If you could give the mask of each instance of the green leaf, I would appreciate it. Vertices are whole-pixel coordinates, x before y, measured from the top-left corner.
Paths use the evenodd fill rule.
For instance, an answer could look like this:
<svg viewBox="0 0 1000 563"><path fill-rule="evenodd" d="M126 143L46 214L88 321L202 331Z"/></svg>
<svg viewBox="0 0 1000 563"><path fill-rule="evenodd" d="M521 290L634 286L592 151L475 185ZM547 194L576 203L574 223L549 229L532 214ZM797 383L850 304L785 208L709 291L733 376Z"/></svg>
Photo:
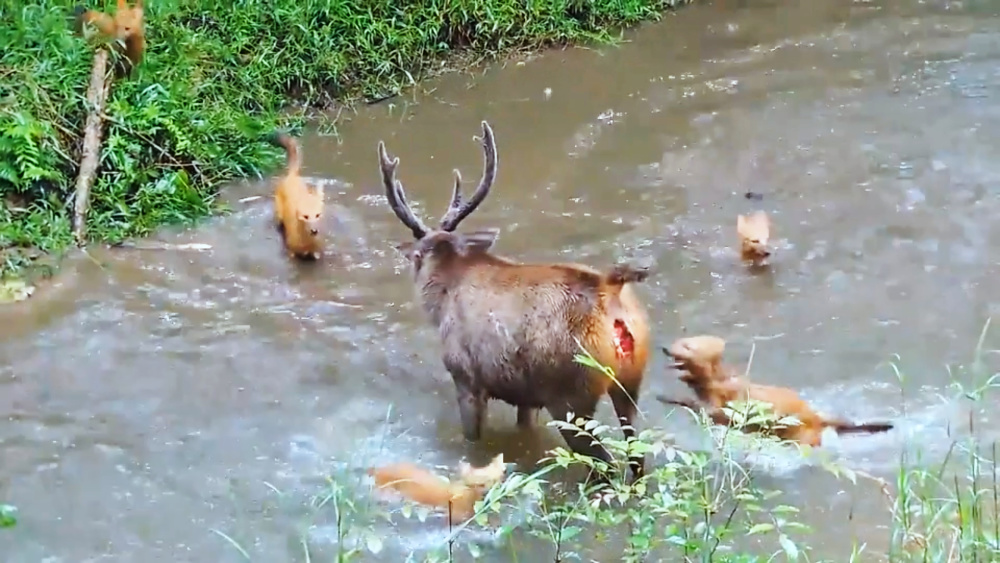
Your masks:
<svg viewBox="0 0 1000 563"><path fill-rule="evenodd" d="M373 533L366 536L366 544L367 550L371 553L376 555L382 551L383 547L383 543L381 539Z"/></svg>
<svg viewBox="0 0 1000 563"><path fill-rule="evenodd" d="M781 534L779 537L779 543L790 561L797 561L799 556L799 550L793 541L785 534Z"/></svg>
<svg viewBox="0 0 1000 563"><path fill-rule="evenodd" d="M17 525L18 521L17 514L18 510L15 506L7 504L0 504L0 529L5 528L11 528Z"/></svg>
<svg viewBox="0 0 1000 563"><path fill-rule="evenodd" d="M570 540L578 535L582 530L582 528L575 526L566 526L561 529L559 533L559 537L561 542L565 542Z"/></svg>
<svg viewBox="0 0 1000 563"><path fill-rule="evenodd" d="M760 534L770 532L774 530L774 525L769 523L760 523L753 526L748 530L747 535Z"/></svg>

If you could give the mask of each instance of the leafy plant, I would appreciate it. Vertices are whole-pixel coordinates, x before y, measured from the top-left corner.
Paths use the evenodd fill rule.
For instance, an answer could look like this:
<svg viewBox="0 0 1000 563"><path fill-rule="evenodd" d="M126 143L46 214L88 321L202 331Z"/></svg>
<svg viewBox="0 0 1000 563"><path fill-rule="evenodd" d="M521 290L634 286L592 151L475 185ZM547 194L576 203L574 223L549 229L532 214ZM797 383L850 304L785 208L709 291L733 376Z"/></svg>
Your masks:
<svg viewBox="0 0 1000 563"><path fill-rule="evenodd" d="M261 134L277 128L300 127L307 108L389 97L415 81L445 69L519 49L573 41L613 41L612 28L658 17L661 10L674 5L671 0L516 0L348 1L165 0L146 4L148 52L133 76L113 82L105 113L107 118L98 179L93 187L88 226L90 237L113 242L144 235L163 224L186 224L220 210L215 201L218 188L229 179L260 175L280 163L278 150L261 141ZM28 4L0 0L0 120L0 248L3 252L0 275L29 265L39 254L62 251L71 242L68 212L79 162L86 111L84 100L94 48L72 32L72 0L40 0ZM88 2L88 8L112 8L112 2Z"/></svg>

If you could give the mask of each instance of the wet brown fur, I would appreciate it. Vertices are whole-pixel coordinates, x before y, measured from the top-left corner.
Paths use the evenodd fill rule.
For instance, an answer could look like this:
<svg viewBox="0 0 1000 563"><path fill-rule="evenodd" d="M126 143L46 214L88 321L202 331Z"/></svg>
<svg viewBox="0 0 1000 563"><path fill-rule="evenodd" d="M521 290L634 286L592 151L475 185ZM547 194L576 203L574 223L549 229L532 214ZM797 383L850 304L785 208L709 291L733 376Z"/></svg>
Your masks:
<svg viewBox="0 0 1000 563"><path fill-rule="evenodd" d="M121 56L116 69L116 76L121 77L131 73L133 69L141 63L146 47L144 28L144 13L143 0L136 0L134 6L130 8L125 0L118 0L116 14L112 16L96 10L87 10L79 5L75 10L77 31L82 32L83 23L88 23L96 27L105 38L123 43L123 47L116 44L116 49Z"/></svg>
<svg viewBox="0 0 1000 563"><path fill-rule="evenodd" d="M741 250L741 256L744 260L749 261L756 265L762 264L772 253L769 247L770 223L768 215L763 211L757 211L749 215L737 215L737 233L740 240Z"/></svg>
<svg viewBox="0 0 1000 563"><path fill-rule="evenodd" d="M463 462L460 466L459 479L455 482L439 476L427 469L410 463L398 463L383 467L369 469L368 474L373 477L378 489L392 489L413 502L436 508L450 509L450 515L453 521L465 521L475 514L474 504L482 499L490 488L503 480L506 472L506 466L503 461L503 454L499 454L486 466L477 468Z"/></svg>
<svg viewBox="0 0 1000 563"><path fill-rule="evenodd" d="M301 165L301 150L295 138L276 132L271 141L286 149L288 163L285 175L277 180L274 195L274 221L282 234L286 249L291 257L307 260L317 260L321 258L323 250L323 243L321 226L324 210L324 191L322 186L308 186L300 175Z"/></svg>
<svg viewBox="0 0 1000 563"><path fill-rule="evenodd" d="M524 264L490 253L499 233L493 229L460 234L453 231L461 220L483 201L495 177L496 155L491 128L483 122L484 172L478 188L467 203L460 194L461 177L456 170L452 202L438 229L429 229L412 215L394 171L399 159L389 159L382 143L378 144L383 183L393 211L414 234L415 241L398 245L413 265L417 299L441 337L444 364L455 382L464 436L470 440L479 440L489 400L501 400L518 408L518 425L531 426L539 409L546 408L554 419L565 420L569 411L586 420L592 417L602 396L609 394L626 436L634 435L635 409L648 357L649 331L647 317L632 285L646 279L649 271L621 264L604 273L582 264ZM592 439L564 429L563 438L574 451L606 460L611 458L603 447L592 444ZM614 370L621 388L603 373L575 362L574 355L581 353L576 339L600 362ZM615 322L623 323L634 344L632 352L618 357ZM644 462L638 458L630 462L634 476L642 475Z"/></svg>
<svg viewBox="0 0 1000 563"><path fill-rule="evenodd" d="M794 441L812 446L820 446L822 431L827 427L831 427L839 433L871 433L888 431L894 426L890 423L868 423L858 424L836 419L826 419L819 415L790 388L753 384L722 363L725 341L715 336L703 335L678 339L668 348L663 348L663 352L675 362L674 368L684 370L680 377L694 392L703 407L707 407L709 415L716 424L729 425L730 419L721 409L731 401L752 400L768 403L772 406L774 415L779 418L795 416L802 424L782 427L766 428L756 425L748 425L745 429L753 432L772 433L782 440ZM694 402L679 400L658 396L658 400L664 403L685 406L694 410L697 406Z"/></svg>

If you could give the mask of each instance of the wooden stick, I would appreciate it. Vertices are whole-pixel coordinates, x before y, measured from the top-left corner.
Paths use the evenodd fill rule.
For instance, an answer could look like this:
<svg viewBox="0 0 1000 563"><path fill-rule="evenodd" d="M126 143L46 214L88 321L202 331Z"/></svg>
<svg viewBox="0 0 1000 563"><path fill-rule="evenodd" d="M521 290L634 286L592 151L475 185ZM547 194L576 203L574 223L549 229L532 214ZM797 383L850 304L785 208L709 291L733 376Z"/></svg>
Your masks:
<svg viewBox="0 0 1000 563"><path fill-rule="evenodd" d="M74 237L78 246L83 246L85 242L86 215L89 208L90 190L95 178L100 159L102 130L104 109L112 80L107 71L109 54L106 48L96 50L93 63L90 84L87 91L88 114L85 126L81 161L75 188L73 229Z"/></svg>

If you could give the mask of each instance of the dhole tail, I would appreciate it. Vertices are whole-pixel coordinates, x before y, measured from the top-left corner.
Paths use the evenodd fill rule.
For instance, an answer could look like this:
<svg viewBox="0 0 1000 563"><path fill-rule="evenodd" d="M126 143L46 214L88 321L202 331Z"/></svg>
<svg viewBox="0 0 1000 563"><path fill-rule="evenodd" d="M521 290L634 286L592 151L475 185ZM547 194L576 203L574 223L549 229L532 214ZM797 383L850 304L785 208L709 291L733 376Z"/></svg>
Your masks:
<svg viewBox="0 0 1000 563"><path fill-rule="evenodd" d="M113 18L101 12L87 9L81 5L76 5L73 12L74 20L74 25L73 29L76 34L82 35L84 23L89 23L93 25L106 35L111 35L114 30Z"/></svg>
<svg viewBox="0 0 1000 563"><path fill-rule="evenodd" d="M287 175L298 175L301 167L301 159L300 148L298 142L295 138L283 133L275 132L268 139L271 143L282 147L286 150L287 162Z"/></svg>
<svg viewBox="0 0 1000 563"><path fill-rule="evenodd" d="M637 267L625 264L618 264L611 269L604 277L604 283L610 286L622 286L628 283L638 283L647 279L650 273L649 268L643 267Z"/></svg>
<svg viewBox="0 0 1000 563"><path fill-rule="evenodd" d="M887 422L854 423L843 421L832 421L827 424L839 433L843 434L858 433L877 433L889 431L894 428L894 424Z"/></svg>

